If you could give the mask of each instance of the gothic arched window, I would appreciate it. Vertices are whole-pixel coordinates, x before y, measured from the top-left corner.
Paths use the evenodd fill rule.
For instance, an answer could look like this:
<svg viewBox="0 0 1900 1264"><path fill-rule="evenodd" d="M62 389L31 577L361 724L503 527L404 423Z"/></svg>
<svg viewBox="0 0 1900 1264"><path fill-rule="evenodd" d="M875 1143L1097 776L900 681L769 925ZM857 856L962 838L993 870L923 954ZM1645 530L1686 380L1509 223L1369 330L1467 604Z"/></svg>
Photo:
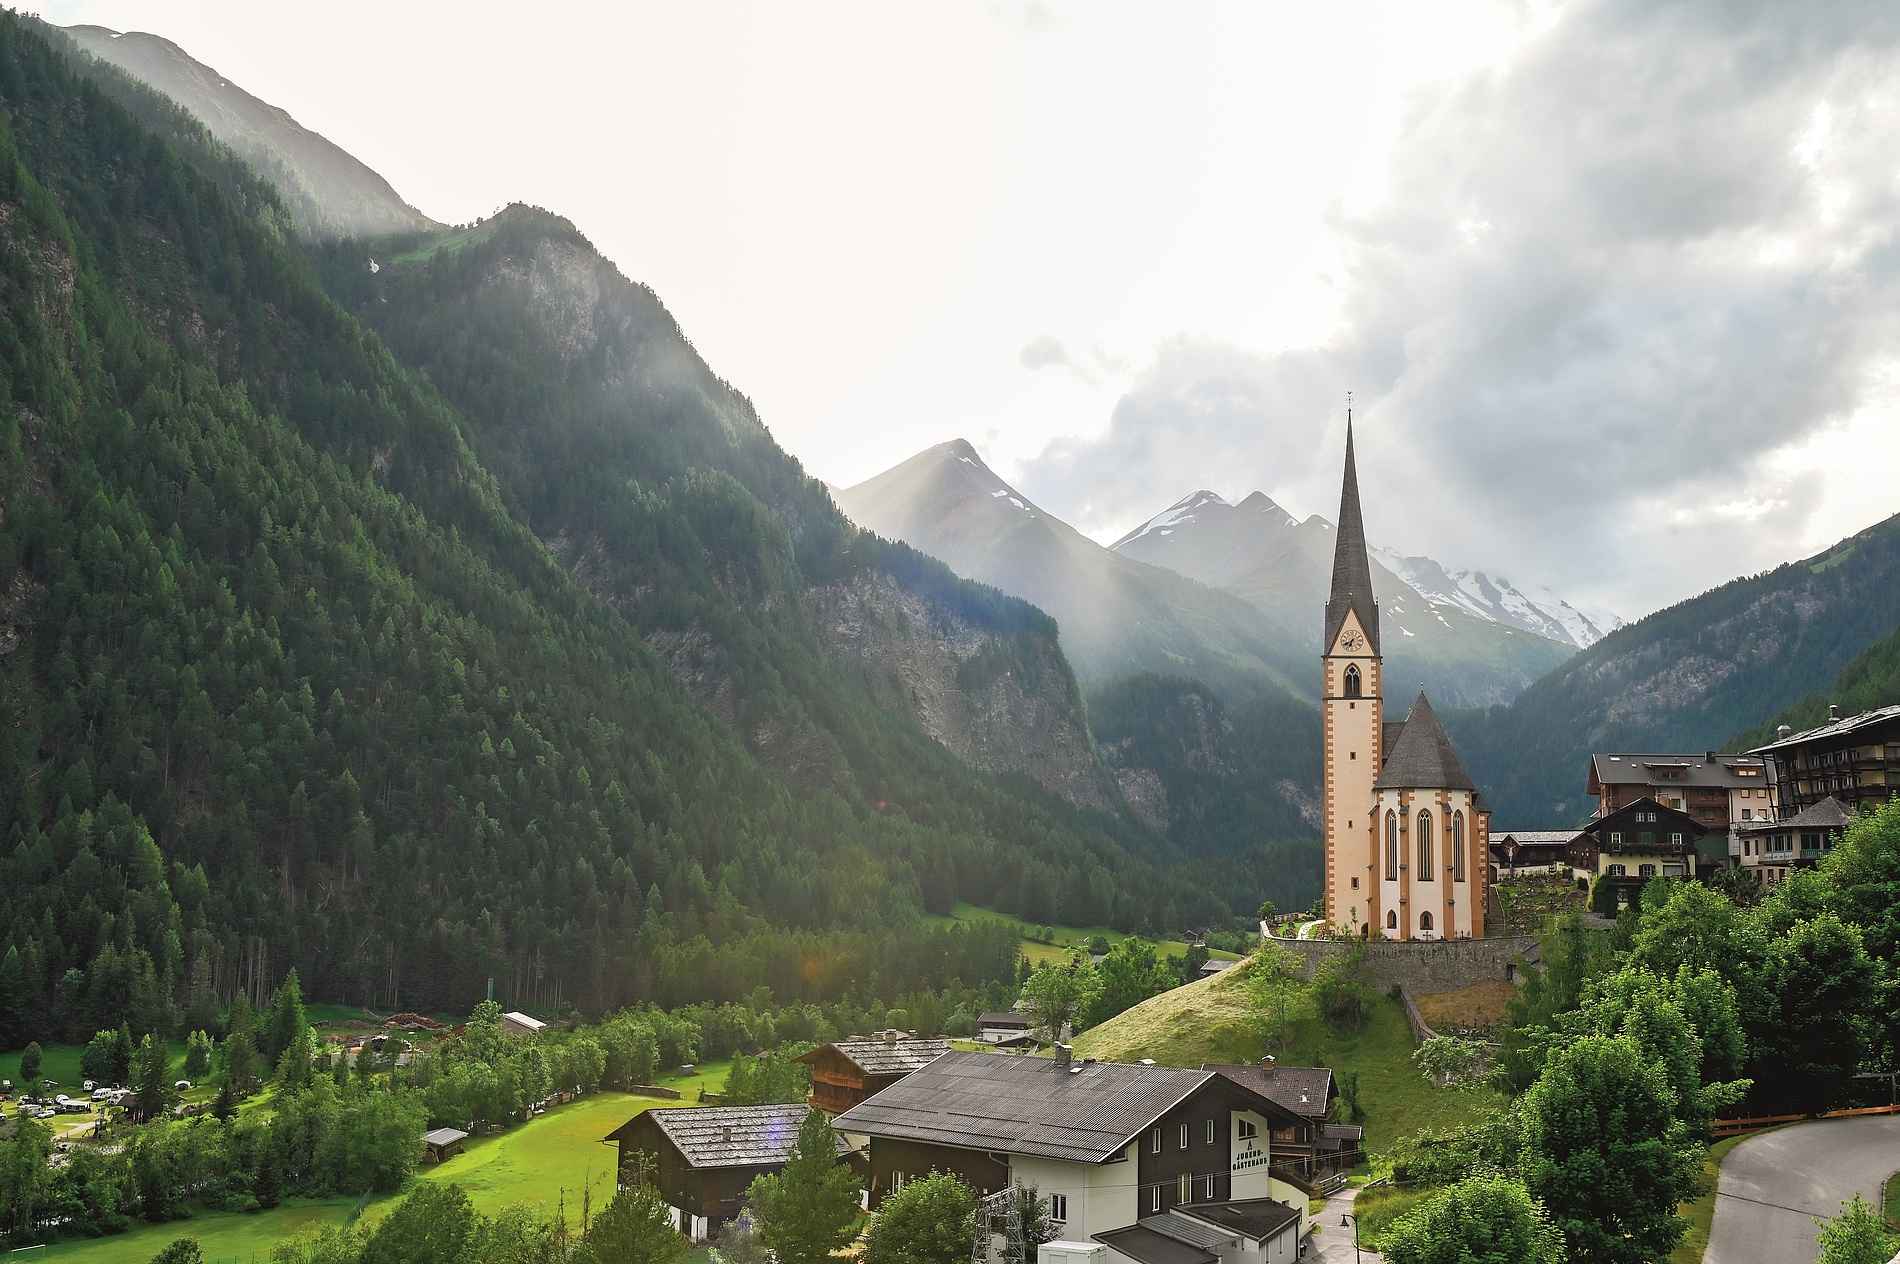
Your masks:
<svg viewBox="0 0 1900 1264"><path fill-rule="evenodd" d="M1387 929L1392 930L1397 930L1398 924L1396 911L1389 911L1387 918Z"/></svg>
<svg viewBox="0 0 1900 1264"><path fill-rule="evenodd" d="M1434 927L1433 918L1431 912L1423 912L1420 916L1420 930L1423 932L1431 932Z"/></svg>
<svg viewBox="0 0 1900 1264"><path fill-rule="evenodd" d="M1452 819L1452 845L1453 851L1452 860L1454 881L1461 882L1466 881L1465 856L1465 824L1462 812L1454 812Z"/></svg>
<svg viewBox="0 0 1900 1264"><path fill-rule="evenodd" d="M1362 696L1362 690L1360 673L1356 665L1349 665L1345 671L1344 680L1344 696L1348 698L1358 698Z"/></svg>
<svg viewBox="0 0 1900 1264"><path fill-rule="evenodd" d="M1399 827L1397 813L1388 812L1387 821L1386 862L1386 879L1397 881L1399 865Z"/></svg>
<svg viewBox="0 0 1900 1264"><path fill-rule="evenodd" d="M1417 835L1418 859L1418 868L1417 881L1429 881L1434 879L1434 863L1432 827L1432 819L1429 812L1422 811L1418 814Z"/></svg>

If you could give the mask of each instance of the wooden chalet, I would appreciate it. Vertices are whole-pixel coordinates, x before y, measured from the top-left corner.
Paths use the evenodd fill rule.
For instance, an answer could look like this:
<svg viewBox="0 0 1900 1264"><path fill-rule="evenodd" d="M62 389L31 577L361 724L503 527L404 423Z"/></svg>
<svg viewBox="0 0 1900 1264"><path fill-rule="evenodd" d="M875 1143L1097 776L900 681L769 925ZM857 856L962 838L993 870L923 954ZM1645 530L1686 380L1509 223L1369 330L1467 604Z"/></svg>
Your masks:
<svg viewBox="0 0 1900 1264"><path fill-rule="evenodd" d="M773 1105L708 1107L649 1110L635 1117L604 1138L618 1144L620 1179L624 1184L643 1168L674 1213L674 1227L695 1242L704 1240L740 1211L746 1191L755 1177L780 1171L788 1160L799 1131L812 1107L803 1103ZM839 1157L850 1155L849 1146L839 1140Z"/></svg>
<svg viewBox="0 0 1900 1264"><path fill-rule="evenodd" d="M1647 882L1656 877L1694 878L1697 874L1697 840L1709 830L1686 810L1668 807L1652 798L1639 798L1588 825L1570 845L1567 856L1576 874L1607 882L1617 891L1619 904L1630 902Z"/></svg>
<svg viewBox="0 0 1900 1264"><path fill-rule="evenodd" d="M807 1102L835 1116L853 1107L950 1051L950 1042L943 1039L915 1039L898 1032L887 1032L874 1039L840 1041L821 1046L800 1056L795 1060L813 1067L813 1088Z"/></svg>
<svg viewBox="0 0 1900 1264"><path fill-rule="evenodd" d="M1832 798L1854 812L1866 804L1885 804L1900 787L1900 706L1889 706L1843 718L1833 706L1826 724L1795 734L1784 729L1775 742L1749 753L1771 761L1780 813L1792 816Z"/></svg>

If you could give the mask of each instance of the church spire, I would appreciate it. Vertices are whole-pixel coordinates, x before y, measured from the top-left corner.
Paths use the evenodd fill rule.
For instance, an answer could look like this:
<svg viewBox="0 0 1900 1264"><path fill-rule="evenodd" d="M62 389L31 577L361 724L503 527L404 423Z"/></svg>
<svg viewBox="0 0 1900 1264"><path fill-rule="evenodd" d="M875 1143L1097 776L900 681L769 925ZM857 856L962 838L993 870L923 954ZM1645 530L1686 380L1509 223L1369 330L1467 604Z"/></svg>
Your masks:
<svg viewBox="0 0 1900 1264"><path fill-rule="evenodd" d="M1350 399L1349 395L1345 464L1330 596L1326 608L1326 629L1322 652L1331 653L1349 609L1356 613L1373 654L1379 653L1379 631L1377 606L1373 596L1369 559L1365 540L1355 462Z"/></svg>

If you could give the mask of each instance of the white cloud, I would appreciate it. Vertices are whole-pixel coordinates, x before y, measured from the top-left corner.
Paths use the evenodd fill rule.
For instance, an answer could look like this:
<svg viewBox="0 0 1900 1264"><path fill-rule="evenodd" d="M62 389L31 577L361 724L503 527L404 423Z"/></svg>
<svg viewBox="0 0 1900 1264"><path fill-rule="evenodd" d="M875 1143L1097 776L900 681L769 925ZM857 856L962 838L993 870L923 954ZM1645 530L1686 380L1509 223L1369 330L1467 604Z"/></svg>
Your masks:
<svg viewBox="0 0 1900 1264"><path fill-rule="evenodd" d="M1509 62L1474 73L1423 101L1395 152L1387 197L1371 212L1339 221L1348 252L1339 331L1319 348L1266 355L1181 341L1166 343L1097 437L1054 443L1019 479L1040 502L1104 532L1222 471L1246 472L1270 492L1330 513L1343 391L1356 387L1362 402L1361 472L1373 534L1459 562L1530 576L1628 610L1645 610L1819 545L1841 520L1829 497L1870 456L1889 469L1900 454L1885 379L1900 309L1895 154L1900 153L1900 11L1892 4L1652 3L1592 0L1567 6ZM1859 500L1860 526L1900 507L1900 487ZM1847 422L1872 407L1887 423L1853 426L1858 448L1842 444Z"/></svg>

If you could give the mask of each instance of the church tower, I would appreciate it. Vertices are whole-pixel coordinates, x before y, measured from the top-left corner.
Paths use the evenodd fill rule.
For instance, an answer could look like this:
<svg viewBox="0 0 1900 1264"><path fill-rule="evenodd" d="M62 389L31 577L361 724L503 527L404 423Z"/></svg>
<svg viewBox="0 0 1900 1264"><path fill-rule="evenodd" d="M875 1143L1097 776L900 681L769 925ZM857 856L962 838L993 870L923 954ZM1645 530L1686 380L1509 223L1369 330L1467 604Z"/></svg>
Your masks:
<svg viewBox="0 0 1900 1264"><path fill-rule="evenodd" d="M1385 920L1373 871L1374 830L1371 818L1382 760L1383 716L1378 604L1374 600L1356 476L1350 406L1344 472L1330 595L1326 605L1323 650L1323 791L1326 915L1341 932L1357 936Z"/></svg>

